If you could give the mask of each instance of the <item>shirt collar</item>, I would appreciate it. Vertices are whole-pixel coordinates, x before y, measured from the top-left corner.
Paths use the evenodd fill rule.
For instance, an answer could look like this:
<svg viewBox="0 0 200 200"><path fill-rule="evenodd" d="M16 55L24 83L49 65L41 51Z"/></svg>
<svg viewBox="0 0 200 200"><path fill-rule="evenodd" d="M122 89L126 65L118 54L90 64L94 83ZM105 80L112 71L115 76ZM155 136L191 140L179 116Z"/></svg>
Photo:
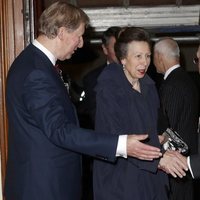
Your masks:
<svg viewBox="0 0 200 200"><path fill-rule="evenodd" d="M56 59L54 55L46 48L40 43L35 39L32 44L43 52L49 59L52 63L54 66L56 62Z"/></svg>
<svg viewBox="0 0 200 200"><path fill-rule="evenodd" d="M164 76L164 80L166 80L166 79L172 71L181 66L178 64L176 65L175 65L171 67L166 71Z"/></svg>

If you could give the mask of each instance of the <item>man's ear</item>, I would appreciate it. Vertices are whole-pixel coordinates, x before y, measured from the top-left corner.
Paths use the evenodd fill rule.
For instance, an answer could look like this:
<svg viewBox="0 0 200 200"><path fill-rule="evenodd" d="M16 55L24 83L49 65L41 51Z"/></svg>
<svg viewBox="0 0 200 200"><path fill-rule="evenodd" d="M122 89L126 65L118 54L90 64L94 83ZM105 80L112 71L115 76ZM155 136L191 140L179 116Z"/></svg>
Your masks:
<svg viewBox="0 0 200 200"><path fill-rule="evenodd" d="M102 44L102 48L105 55L108 55L108 53L107 49L104 44Z"/></svg>
<svg viewBox="0 0 200 200"><path fill-rule="evenodd" d="M157 59L159 63L162 63L163 59L163 55L162 54L158 52L157 55Z"/></svg>
<svg viewBox="0 0 200 200"><path fill-rule="evenodd" d="M160 68L161 71L162 69L162 73L165 73L167 70L165 67L166 58L165 55L161 54L163 53L158 53L158 61Z"/></svg>
<svg viewBox="0 0 200 200"><path fill-rule="evenodd" d="M58 30L58 31L57 35L60 40L63 40L64 36L64 35L66 32L66 28L64 27L60 27Z"/></svg>

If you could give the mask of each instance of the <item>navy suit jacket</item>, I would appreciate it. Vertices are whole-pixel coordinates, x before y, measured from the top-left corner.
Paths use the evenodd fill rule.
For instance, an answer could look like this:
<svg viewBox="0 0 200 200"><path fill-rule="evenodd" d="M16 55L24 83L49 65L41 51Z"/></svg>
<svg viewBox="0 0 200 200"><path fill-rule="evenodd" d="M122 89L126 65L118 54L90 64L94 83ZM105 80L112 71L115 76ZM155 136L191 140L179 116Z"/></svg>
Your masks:
<svg viewBox="0 0 200 200"><path fill-rule="evenodd" d="M198 178L199 180L200 176L200 154L198 153L199 154L191 155L190 158L190 162L194 177L196 179ZM199 73L196 77L196 81L198 88L199 94L200 92L200 78ZM200 111L200 108L199 109ZM199 139L200 141L200 138Z"/></svg>
<svg viewBox="0 0 200 200"><path fill-rule="evenodd" d="M51 62L44 53L31 44L16 58L10 69L7 78L6 101L8 114L9 128L8 138L9 142L7 169L5 187L5 195L7 200L80 200L81 196L81 153L97 157L111 161L115 161L115 156L118 137L107 134L102 136L91 131L79 128L78 122L75 110L62 81Z"/></svg>

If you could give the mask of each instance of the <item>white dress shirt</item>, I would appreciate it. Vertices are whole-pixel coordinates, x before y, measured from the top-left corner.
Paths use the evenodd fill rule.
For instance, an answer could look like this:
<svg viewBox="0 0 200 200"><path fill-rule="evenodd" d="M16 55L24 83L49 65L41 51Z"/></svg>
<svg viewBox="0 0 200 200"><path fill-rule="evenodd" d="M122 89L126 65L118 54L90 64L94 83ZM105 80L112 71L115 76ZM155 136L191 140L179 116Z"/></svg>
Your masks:
<svg viewBox="0 0 200 200"><path fill-rule="evenodd" d="M40 43L35 39L32 44L39 49L47 56L54 66L55 66L56 60L55 56L46 48Z"/></svg>
<svg viewBox="0 0 200 200"><path fill-rule="evenodd" d="M171 67L165 72L164 76L164 80L166 80L166 79L171 72L177 68L181 66L178 64L176 65L175 65Z"/></svg>

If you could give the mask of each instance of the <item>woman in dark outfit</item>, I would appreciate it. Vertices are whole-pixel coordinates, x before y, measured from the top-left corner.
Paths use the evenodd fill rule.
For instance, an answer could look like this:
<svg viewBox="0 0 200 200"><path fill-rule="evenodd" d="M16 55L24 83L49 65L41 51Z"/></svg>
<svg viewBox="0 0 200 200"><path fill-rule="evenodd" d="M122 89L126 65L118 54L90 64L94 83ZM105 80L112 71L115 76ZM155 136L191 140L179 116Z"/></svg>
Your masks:
<svg viewBox="0 0 200 200"><path fill-rule="evenodd" d="M133 132L138 134L149 133L149 140L145 142L154 146L160 146L157 134L157 112L159 105L159 101L155 85L146 72L150 63L151 52L149 36L147 32L140 28L128 27L122 31L117 41L115 48L116 54L122 64L110 64L101 74L98 80L98 84L96 88L97 94L97 100L96 123L95 128L99 131L106 131L118 134L129 133ZM119 158L116 163L108 163L98 160L94 160L94 173L93 177L94 183L94 200L167 200L168 182L167 175L158 169L159 160L148 161L144 161L132 158Z"/></svg>

